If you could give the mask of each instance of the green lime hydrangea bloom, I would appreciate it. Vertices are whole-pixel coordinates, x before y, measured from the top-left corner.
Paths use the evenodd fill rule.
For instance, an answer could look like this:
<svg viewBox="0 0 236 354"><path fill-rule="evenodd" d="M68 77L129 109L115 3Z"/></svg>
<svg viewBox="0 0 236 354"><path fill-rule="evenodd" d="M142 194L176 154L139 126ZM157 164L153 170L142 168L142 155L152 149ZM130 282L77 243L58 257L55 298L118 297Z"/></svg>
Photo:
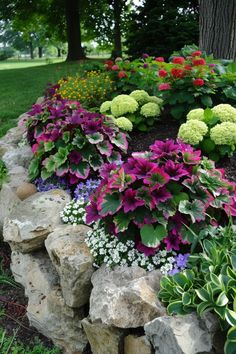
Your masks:
<svg viewBox="0 0 236 354"><path fill-rule="evenodd" d="M124 130L127 131L132 131L133 127L133 125L131 121L125 117L120 117L116 119L115 118L114 122L119 128Z"/></svg>
<svg viewBox="0 0 236 354"><path fill-rule="evenodd" d="M186 123L182 124L179 129L178 136L178 137L186 143L193 145L198 145L203 139L204 135L206 135L208 131L208 127L207 126L204 122L196 120L191 120Z"/></svg>
<svg viewBox="0 0 236 354"><path fill-rule="evenodd" d="M115 117L119 117L124 115L127 113L134 113L138 108L138 102L132 97L128 95L123 94L114 98L111 103L111 112Z"/></svg>
<svg viewBox="0 0 236 354"><path fill-rule="evenodd" d="M160 98L155 96L149 96L149 98L148 102L152 102L158 104L156 105L162 106L164 101Z"/></svg>
<svg viewBox="0 0 236 354"><path fill-rule="evenodd" d="M146 117L156 117L160 115L160 108L156 103L150 102L148 103L147 103L142 106L140 111L141 115L145 116Z"/></svg>
<svg viewBox="0 0 236 354"><path fill-rule="evenodd" d="M109 111L111 107L111 101L106 101L102 103L100 107L100 113L103 114Z"/></svg>
<svg viewBox="0 0 236 354"><path fill-rule="evenodd" d="M131 92L130 96L136 100L139 104L140 105L142 105L148 102L149 102L149 95L146 91L142 90L136 90L132 92Z"/></svg>
<svg viewBox="0 0 236 354"><path fill-rule="evenodd" d="M194 109L190 111L187 115L187 119L188 121L190 120L194 120L203 121L204 117L204 109L200 108L196 108L198 109Z"/></svg>
<svg viewBox="0 0 236 354"><path fill-rule="evenodd" d="M220 124L218 124L210 130L210 136L213 141L216 145L235 145L236 143L236 124L231 122L224 122Z"/></svg>
<svg viewBox="0 0 236 354"><path fill-rule="evenodd" d="M228 104L220 104L212 108L212 112L218 117L221 122L232 122L236 123L236 108L235 108Z"/></svg>

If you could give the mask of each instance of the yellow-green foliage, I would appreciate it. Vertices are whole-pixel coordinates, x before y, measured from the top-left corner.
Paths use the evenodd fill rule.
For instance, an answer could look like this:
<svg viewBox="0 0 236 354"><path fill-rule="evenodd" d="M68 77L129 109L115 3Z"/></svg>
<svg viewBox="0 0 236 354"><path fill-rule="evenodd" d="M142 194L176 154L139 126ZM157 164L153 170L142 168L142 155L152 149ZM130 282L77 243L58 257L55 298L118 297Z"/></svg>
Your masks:
<svg viewBox="0 0 236 354"><path fill-rule="evenodd" d="M202 141L204 136L206 135L208 131L208 127L207 126L204 122L196 120L191 120L181 125L178 133L178 137L186 143L193 145L197 145Z"/></svg>
<svg viewBox="0 0 236 354"><path fill-rule="evenodd" d="M125 117L120 117L116 119L114 119L114 123L121 129L125 130L126 131L132 131L133 127L133 125L131 121Z"/></svg>
<svg viewBox="0 0 236 354"><path fill-rule="evenodd" d="M187 115L187 120L197 120L201 121L204 120L204 109L200 108L196 108L198 109L194 109L190 111Z"/></svg>
<svg viewBox="0 0 236 354"><path fill-rule="evenodd" d="M220 104L212 108L212 111L217 118L222 122L231 122L236 123L236 108L235 108L228 104Z"/></svg>
<svg viewBox="0 0 236 354"><path fill-rule="evenodd" d="M231 122L224 122L222 123L217 125L211 129L210 136L216 145L235 145L236 143L236 124Z"/></svg>

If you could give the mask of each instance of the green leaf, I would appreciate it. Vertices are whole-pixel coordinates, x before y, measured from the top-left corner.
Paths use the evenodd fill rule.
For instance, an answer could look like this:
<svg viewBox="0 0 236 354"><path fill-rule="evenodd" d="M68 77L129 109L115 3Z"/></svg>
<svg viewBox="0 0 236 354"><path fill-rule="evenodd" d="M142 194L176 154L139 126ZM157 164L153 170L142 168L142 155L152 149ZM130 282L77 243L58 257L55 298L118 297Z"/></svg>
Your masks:
<svg viewBox="0 0 236 354"><path fill-rule="evenodd" d="M182 296L182 301L184 306L190 305L191 303L191 295L189 293L185 292L184 292Z"/></svg>
<svg viewBox="0 0 236 354"><path fill-rule="evenodd" d="M123 232L128 229L128 226L130 222L131 218L129 214L125 214L125 213L120 211L114 218L114 224L115 222L117 232Z"/></svg>
<svg viewBox="0 0 236 354"><path fill-rule="evenodd" d="M71 132L67 131L63 133L62 139L63 139L65 143L68 143L70 140L70 133Z"/></svg>
<svg viewBox="0 0 236 354"><path fill-rule="evenodd" d="M121 197L119 193L114 193L112 194L106 194L103 198L103 199L101 203L101 209L100 214L101 216L112 215L118 211L121 207L122 206L122 202Z"/></svg>
<svg viewBox="0 0 236 354"><path fill-rule="evenodd" d="M154 229L153 225L144 225L140 230L141 239L143 244L148 247L153 247L153 248L157 247L160 243L161 240L167 236L167 232L166 228L162 225L159 225Z"/></svg>
<svg viewBox="0 0 236 354"><path fill-rule="evenodd" d="M224 348L224 354L235 354L236 352L235 350L236 346L236 341L232 341L226 340Z"/></svg>
<svg viewBox="0 0 236 354"><path fill-rule="evenodd" d="M184 310L182 301L177 301L170 303L167 308L167 313L171 315L171 314L176 315L174 314L181 315L185 315L186 313L186 311Z"/></svg>
<svg viewBox="0 0 236 354"><path fill-rule="evenodd" d="M69 154L68 148L66 147L59 147L58 151L54 156L54 160L57 168L58 167L59 167L66 162L68 154Z"/></svg>
<svg viewBox="0 0 236 354"><path fill-rule="evenodd" d="M102 134L98 132L93 134L88 135L90 134L86 135L86 136L88 140L91 144L98 144L98 143L103 141L104 138Z"/></svg>
<svg viewBox="0 0 236 354"><path fill-rule="evenodd" d="M74 138L72 142L72 144L79 148L80 149L82 149L86 143L86 139L81 134L77 134Z"/></svg>
<svg viewBox="0 0 236 354"><path fill-rule="evenodd" d="M226 305L229 301L228 297L227 297L225 292L222 292L222 294L221 292L215 302L216 305L220 307L222 307L226 306Z"/></svg>
<svg viewBox="0 0 236 354"><path fill-rule="evenodd" d="M208 301L210 300L210 296L207 291L206 289L202 288L200 289L196 289L196 293L201 300L204 301Z"/></svg>
<svg viewBox="0 0 236 354"><path fill-rule="evenodd" d="M181 202L180 200L179 206L178 208L181 213L188 215L190 215L192 222L194 223L197 221L205 220L205 209L204 205L201 201L197 200L190 202L186 200L182 200Z"/></svg>
<svg viewBox="0 0 236 354"><path fill-rule="evenodd" d="M181 192L183 193L180 193L176 195L173 196L173 199L176 205L177 203L177 206L180 202L181 201L187 200L188 202L189 198L189 195L187 193Z"/></svg>
<svg viewBox="0 0 236 354"><path fill-rule="evenodd" d="M49 172L54 172L56 168L56 163L54 157L56 155L53 155L51 156L44 161L46 161L45 165L45 169Z"/></svg>
<svg viewBox="0 0 236 354"><path fill-rule="evenodd" d="M30 180L34 180L39 174L40 164L40 159L38 158L33 158L30 163L29 168L29 176Z"/></svg>
<svg viewBox="0 0 236 354"><path fill-rule="evenodd" d="M55 146L54 142L50 141L46 142L44 142L44 146L45 152L47 152L51 151L54 147Z"/></svg>
<svg viewBox="0 0 236 354"><path fill-rule="evenodd" d="M171 114L174 118L179 120L180 119L181 119L184 114L185 110L185 107L182 105L178 105L180 106L176 106L172 108L170 112Z"/></svg>
<svg viewBox="0 0 236 354"><path fill-rule="evenodd" d="M211 305L210 302L204 302L200 303L197 307L197 313L201 316L205 311L209 309Z"/></svg>
<svg viewBox="0 0 236 354"><path fill-rule="evenodd" d="M230 328L227 334L227 339L231 341L236 341L236 326L232 326L234 327Z"/></svg>
<svg viewBox="0 0 236 354"><path fill-rule="evenodd" d="M88 177L90 170L89 164L87 162L83 162L83 161L76 165L74 164L73 163L70 167L70 171L74 174L75 174L77 178L86 179Z"/></svg>
<svg viewBox="0 0 236 354"><path fill-rule="evenodd" d="M90 165L93 169L95 171L99 170L99 169L103 164L104 162L101 156L97 154L96 154L89 156L89 163Z"/></svg>
<svg viewBox="0 0 236 354"><path fill-rule="evenodd" d="M232 326L236 326L236 312L231 310L227 308L226 309L225 316L225 320Z"/></svg>
<svg viewBox="0 0 236 354"><path fill-rule="evenodd" d="M211 97L207 95L205 96L206 95L200 97L200 99L202 104L207 107L211 107L213 103Z"/></svg>
<svg viewBox="0 0 236 354"><path fill-rule="evenodd" d="M44 181L45 180L53 175L54 171L48 172L44 167L41 172L41 177Z"/></svg>

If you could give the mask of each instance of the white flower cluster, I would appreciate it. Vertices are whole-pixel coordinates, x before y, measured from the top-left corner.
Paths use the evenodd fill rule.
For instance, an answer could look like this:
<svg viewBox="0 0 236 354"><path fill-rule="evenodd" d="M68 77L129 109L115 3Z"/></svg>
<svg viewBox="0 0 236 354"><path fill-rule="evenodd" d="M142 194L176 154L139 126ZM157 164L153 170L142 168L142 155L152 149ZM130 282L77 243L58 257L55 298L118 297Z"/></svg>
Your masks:
<svg viewBox="0 0 236 354"><path fill-rule="evenodd" d="M74 199L70 202L66 204L65 208L60 212L60 216L63 222L67 224L77 225L80 224L85 224L86 222L86 214L85 207L87 206L87 202L82 198L77 200Z"/></svg>
<svg viewBox="0 0 236 354"><path fill-rule="evenodd" d="M158 252L153 256L146 256L142 253L135 249L135 245L134 241L130 240L123 242L116 237L106 233L104 228L99 225L99 221L93 225L93 230L88 231L85 241L89 248L94 258L94 266L99 267L105 263L109 267L113 267L117 265L130 266L138 266L143 268L148 271L151 271L155 269L160 269L161 273L166 275L174 268L175 258L176 253L164 250Z"/></svg>

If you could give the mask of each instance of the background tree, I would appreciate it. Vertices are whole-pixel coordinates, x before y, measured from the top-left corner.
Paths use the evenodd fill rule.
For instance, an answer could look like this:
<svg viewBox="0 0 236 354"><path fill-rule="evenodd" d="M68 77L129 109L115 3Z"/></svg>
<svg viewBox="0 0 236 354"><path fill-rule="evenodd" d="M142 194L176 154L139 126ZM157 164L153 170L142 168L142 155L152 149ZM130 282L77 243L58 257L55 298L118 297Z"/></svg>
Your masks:
<svg viewBox="0 0 236 354"><path fill-rule="evenodd" d="M236 0L199 0L200 14L199 24L200 32L199 45L202 50L205 50L207 54L213 54L215 58L228 59L236 59Z"/></svg>
<svg viewBox="0 0 236 354"><path fill-rule="evenodd" d="M128 54L134 57L140 56L142 53L146 52L152 55L164 56L167 59L174 50L178 50L186 44L198 44L198 38L199 34L198 27L198 20L199 16L198 11L198 0L164 0L160 1L152 0L145 0L143 6L138 8L135 14L131 15L129 30L126 43L128 48Z"/></svg>

